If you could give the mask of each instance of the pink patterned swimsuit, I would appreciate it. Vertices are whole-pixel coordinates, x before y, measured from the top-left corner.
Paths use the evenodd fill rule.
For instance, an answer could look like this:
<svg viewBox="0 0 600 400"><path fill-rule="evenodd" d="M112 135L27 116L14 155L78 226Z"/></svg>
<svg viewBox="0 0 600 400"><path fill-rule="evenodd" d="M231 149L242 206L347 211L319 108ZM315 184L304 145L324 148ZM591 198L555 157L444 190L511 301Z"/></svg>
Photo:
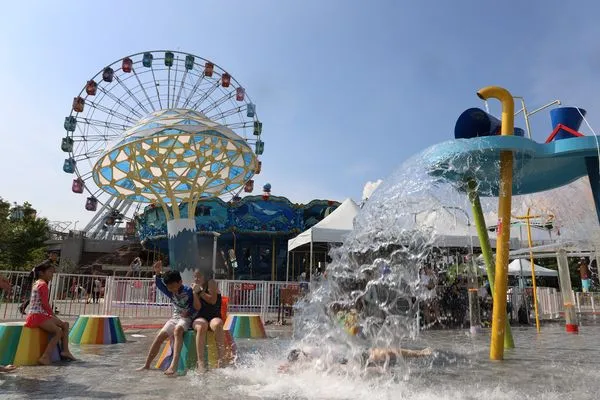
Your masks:
<svg viewBox="0 0 600 400"><path fill-rule="evenodd" d="M25 326L31 328L36 328L46 321L52 318L53 313L49 303L49 290L47 282L40 279L33 286L31 294L29 311L25 322Z"/></svg>

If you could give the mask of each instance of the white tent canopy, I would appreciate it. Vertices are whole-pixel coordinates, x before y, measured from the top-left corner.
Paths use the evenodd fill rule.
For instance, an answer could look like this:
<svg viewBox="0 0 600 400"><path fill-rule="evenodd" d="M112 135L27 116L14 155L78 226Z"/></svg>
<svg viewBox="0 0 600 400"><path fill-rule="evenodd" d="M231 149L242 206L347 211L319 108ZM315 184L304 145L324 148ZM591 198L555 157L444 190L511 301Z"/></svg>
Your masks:
<svg viewBox="0 0 600 400"><path fill-rule="evenodd" d="M420 213L415 215L415 225L422 227L427 227L431 228L435 237L434 241L437 246L448 247L468 247L473 245L478 246L479 240L476 234L475 227L470 224L470 216L466 211L459 207L447 206L442 205L437 208Z"/></svg>
<svg viewBox="0 0 600 400"><path fill-rule="evenodd" d="M301 233L296 237L288 240L288 252L305 244L312 242L339 243L343 242L343 237L349 233L353 228L353 224L354 218L360 210L356 203L352 199L348 198L328 216L309 229Z"/></svg>
<svg viewBox="0 0 600 400"><path fill-rule="evenodd" d="M509 275L521 275L521 268L524 277L531 277L531 265L530 260L520 258L514 260L509 264L508 269ZM547 276L558 277L558 271L550 269L534 264L535 276Z"/></svg>
<svg viewBox="0 0 600 400"><path fill-rule="evenodd" d="M531 277L531 268L530 259L520 258L512 261L508 266L508 275L513 276L517 276L521 275L521 267L522 269L523 277ZM546 268L536 264L534 264L535 275L537 276L558 277L558 271ZM484 275L488 275L484 266L480 266L481 271Z"/></svg>
<svg viewBox="0 0 600 400"><path fill-rule="evenodd" d="M289 252L297 248L306 244L310 244L310 270L312 273L313 262L312 257L313 243L342 243L345 236L352 231L354 218L360 210L357 204L352 199L348 198L330 214L312 227L293 238L288 240L288 271L289 273ZM288 273L286 273L287 280Z"/></svg>

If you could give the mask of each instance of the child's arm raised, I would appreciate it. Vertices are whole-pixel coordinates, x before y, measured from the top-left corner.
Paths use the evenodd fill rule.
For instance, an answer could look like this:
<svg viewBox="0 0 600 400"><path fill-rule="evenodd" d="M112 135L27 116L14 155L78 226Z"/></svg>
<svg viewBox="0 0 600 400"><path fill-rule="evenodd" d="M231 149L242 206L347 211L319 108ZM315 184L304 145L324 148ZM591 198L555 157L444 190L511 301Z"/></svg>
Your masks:
<svg viewBox="0 0 600 400"><path fill-rule="evenodd" d="M169 298L172 298L172 295L164 283L161 276L162 272L162 265L159 261L153 265L155 274L155 282L156 288Z"/></svg>

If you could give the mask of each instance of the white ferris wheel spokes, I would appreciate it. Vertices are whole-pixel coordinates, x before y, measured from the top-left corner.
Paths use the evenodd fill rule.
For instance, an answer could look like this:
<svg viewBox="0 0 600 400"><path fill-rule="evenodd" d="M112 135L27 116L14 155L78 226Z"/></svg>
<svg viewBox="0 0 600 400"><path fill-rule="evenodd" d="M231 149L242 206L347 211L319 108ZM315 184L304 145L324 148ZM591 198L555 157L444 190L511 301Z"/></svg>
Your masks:
<svg viewBox="0 0 600 400"><path fill-rule="evenodd" d="M177 108L198 111L212 121L230 129L250 144L254 145L256 155L261 156L265 143L261 140L262 124L258 119L255 106L241 84L226 71L212 62L192 54L175 51L162 50L139 53L119 59L101 70L86 83L80 93L73 100L70 114L65 118L64 127L67 132L62 140L61 149L68 154L63 166L63 171L75 175L71 188L74 193L89 193L85 203L86 209L97 213L83 230L97 237L109 237L113 235L116 226L127 218L127 213L132 211L132 202L109 194L97 187L92 178L92 169L97 160L110 145L123 137L123 133L149 114L160 110ZM249 180L243 190L251 191L253 182Z"/></svg>

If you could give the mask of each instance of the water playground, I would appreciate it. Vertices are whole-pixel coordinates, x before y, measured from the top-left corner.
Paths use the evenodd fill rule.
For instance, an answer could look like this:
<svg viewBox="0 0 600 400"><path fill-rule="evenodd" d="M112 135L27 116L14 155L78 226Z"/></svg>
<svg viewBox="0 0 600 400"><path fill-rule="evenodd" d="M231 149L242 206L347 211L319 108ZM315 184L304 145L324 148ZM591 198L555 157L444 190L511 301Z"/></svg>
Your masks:
<svg viewBox="0 0 600 400"><path fill-rule="evenodd" d="M164 398L202 395L211 399L315 399L552 398L595 399L600 391L596 364L600 351L594 343L600 332L594 316L585 319L577 313L569 268L569 256L585 251L595 256L594 244L600 232L600 147L596 136L579 132L587 111L576 107L554 107L550 112L553 127L545 141L533 141L526 107L515 113L514 97L505 89L493 86L480 89L473 101L498 101L501 105L500 121L480 108L468 108L457 120L454 139L431 147L402 164L370 197L354 220L354 228L341 245L330 250L331 261L320 278L311 281L306 292L294 306L293 331L288 335L271 334L258 314L229 312L226 300L220 314L224 324L226 368L216 368L218 349L213 331L205 334L205 360L196 360L196 332L185 331L175 379L162 374L173 358L174 341L167 339L150 371L135 371L150 346L154 330L124 329L118 315L80 315L71 326L68 339L79 362L61 361L58 347L52 354L51 366L34 366L50 338L43 330L24 327L22 322L0 322L0 364L21 366L14 374L0 375L2 398ZM101 70L73 101L71 114L65 119L62 149L68 154L63 170L76 176L71 190L78 194L88 191L85 208L95 212L98 206L124 214L138 203L162 209L167 219L170 268L179 272L187 284L198 265L207 276L214 272L199 256L194 215L199 198L232 195L232 201L251 186L252 176L260 171L263 151L262 124L244 87L217 64L186 52L158 51L130 55ZM429 271L439 272L449 242L469 255L465 270L470 329L422 329L420 321L425 308L434 309L437 294L425 284ZM506 316L510 254L520 250L530 257L534 326L511 326ZM539 318L534 253L544 251L556 259L564 317L557 323L542 323ZM445 206L463 210L474 223L477 237L461 241L439 228L434 219L422 218ZM544 213L560 226L564 237L541 249L532 247L530 221ZM483 275L489 283L493 305L490 327L481 324L477 294ZM511 223L517 219L525 222L531 243L526 249L511 249ZM94 155L81 139L94 123L111 134L111 142L98 142ZM145 79L157 74L162 77L159 93L150 95ZM525 115L526 130L515 127L515 115ZM207 368L204 374L191 373L200 362ZM495 220L496 238L490 237L490 220ZM135 83L137 90L129 90L124 82Z"/></svg>

